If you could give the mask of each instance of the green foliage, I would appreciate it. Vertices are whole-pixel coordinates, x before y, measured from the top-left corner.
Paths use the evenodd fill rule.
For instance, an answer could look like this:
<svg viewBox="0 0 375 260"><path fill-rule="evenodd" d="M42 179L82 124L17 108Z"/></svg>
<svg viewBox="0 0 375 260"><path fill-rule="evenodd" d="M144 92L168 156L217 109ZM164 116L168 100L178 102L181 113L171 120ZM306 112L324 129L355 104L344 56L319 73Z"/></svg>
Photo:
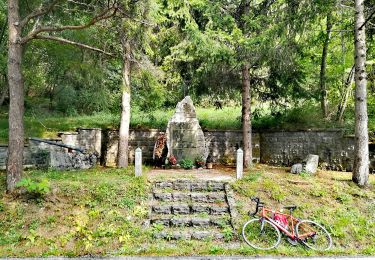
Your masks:
<svg viewBox="0 0 375 260"><path fill-rule="evenodd" d="M179 163L182 168L187 170L188 169L192 169L194 165L193 161L189 159L184 159L179 162Z"/></svg>
<svg viewBox="0 0 375 260"><path fill-rule="evenodd" d="M50 192L50 185L49 181L45 178L44 178L40 181L35 181L30 178L24 178L16 184L16 187L20 187L24 188L27 192L34 196L39 198L44 196L48 193Z"/></svg>

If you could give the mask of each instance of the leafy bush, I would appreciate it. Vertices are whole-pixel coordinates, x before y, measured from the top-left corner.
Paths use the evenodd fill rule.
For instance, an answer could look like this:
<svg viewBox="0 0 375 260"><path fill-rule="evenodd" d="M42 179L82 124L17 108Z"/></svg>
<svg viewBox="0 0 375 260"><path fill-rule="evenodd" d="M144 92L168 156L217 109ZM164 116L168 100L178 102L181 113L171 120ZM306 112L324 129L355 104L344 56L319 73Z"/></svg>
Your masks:
<svg viewBox="0 0 375 260"><path fill-rule="evenodd" d="M192 169L193 165L193 161L189 159L183 159L182 161L181 159L180 165L182 168L187 169Z"/></svg>
<svg viewBox="0 0 375 260"><path fill-rule="evenodd" d="M195 163L197 167L203 167L205 165L205 161L203 157L201 156L197 156L195 159Z"/></svg>
<svg viewBox="0 0 375 260"><path fill-rule="evenodd" d="M15 185L18 187L20 187L25 189L28 193L34 197L39 198L44 196L48 193L50 192L50 185L47 179L43 179L40 181L33 181L32 179L28 178L24 178Z"/></svg>

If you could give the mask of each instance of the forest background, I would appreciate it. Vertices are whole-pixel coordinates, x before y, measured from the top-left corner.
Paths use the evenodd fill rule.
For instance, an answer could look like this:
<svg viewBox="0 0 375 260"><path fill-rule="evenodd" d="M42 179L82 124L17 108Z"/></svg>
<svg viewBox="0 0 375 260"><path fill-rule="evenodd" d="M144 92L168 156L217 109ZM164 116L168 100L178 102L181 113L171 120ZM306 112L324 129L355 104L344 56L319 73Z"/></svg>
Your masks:
<svg viewBox="0 0 375 260"><path fill-rule="evenodd" d="M207 0L173 1L154 0L140 1L129 1L125 4L128 8L122 18L105 19L83 30L66 30L59 32L47 32L45 36L62 37L70 41L94 46L102 51L95 51L75 45L62 44L44 39L31 40L24 49L23 69L25 89L25 108L26 136L53 136L56 131L73 129L78 126L99 127L119 127L121 107L121 88L123 61L121 54L121 42L118 31L126 31L131 47L131 128L157 128L164 129L175 105L186 95L191 95L198 108L198 116L204 128L241 129L241 65L248 60L250 74L253 129L301 129L343 127L349 134L354 132L354 83L353 79L354 51L354 11L351 1L298 1L294 0L272 1L211 1ZM370 140L375 138L375 66L374 49L375 19L375 1L367 0L365 4L367 45L368 107ZM4 1L0 7L0 142L6 142L8 133L7 40L7 6ZM98 7L96 1L79 1L65 0L51 12L41 18L43 23L59 25L88 23ZM44 3L43 1L20 1L20 13L27 13ZM243 10L249 10L248 20L239 23L237 18L242 15ZM224 109L213 112L220 104ZM38 20L29 26L37 26Z"/></svg>

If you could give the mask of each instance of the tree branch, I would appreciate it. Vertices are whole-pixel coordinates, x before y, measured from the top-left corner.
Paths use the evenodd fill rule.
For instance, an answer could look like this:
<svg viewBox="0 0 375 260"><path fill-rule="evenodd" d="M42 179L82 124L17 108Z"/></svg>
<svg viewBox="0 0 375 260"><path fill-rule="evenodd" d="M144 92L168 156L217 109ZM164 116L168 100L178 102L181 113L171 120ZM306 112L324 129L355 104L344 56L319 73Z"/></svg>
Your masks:
<svg viewBox="0 0 375 260"><path fill-rule="evenodd" d="M45 32L59 32L67 30L78 30L87 28L99 22L100 21L107 19L115 15L117 10L117 6L113 4L113 6L105 10L101 13L93 17L88 23L80 25L73 25L59 26L61 27L55 26L43 26L31 31L27 36L23 37L21 43L24 44L33 39L37 37L40 33Z"/></svg>
<svg viewBox="0 0 375 260"><path fill-rule="evenodd" d="M33 39L50 40L55 41L60 43L65 44L71 45L84 49L92 50L93 51L104 54L111 57L115 57L115 55L104 50L94 47L84 44L76 42L62 38L58 37L43 35L36 35Z"/></svg>
<svg viewBox="0 0 375 260"><path fill-rule="evenodd" d="M358 30L360 30L370 21L372 17L375 13L375 8L373 11L365 21L359 28Z"/></svg>
<svg viewBox="0 0 375 260"><path fill-rule="evenodd" d="M37 9L32 12L23 19L22 20L20 24L21 29L22 28L32 19L36 17L38 17L48 13L54 8L54 6L64 0L55 0L50 3L50 4L45 6L41 6Z"/></svg>

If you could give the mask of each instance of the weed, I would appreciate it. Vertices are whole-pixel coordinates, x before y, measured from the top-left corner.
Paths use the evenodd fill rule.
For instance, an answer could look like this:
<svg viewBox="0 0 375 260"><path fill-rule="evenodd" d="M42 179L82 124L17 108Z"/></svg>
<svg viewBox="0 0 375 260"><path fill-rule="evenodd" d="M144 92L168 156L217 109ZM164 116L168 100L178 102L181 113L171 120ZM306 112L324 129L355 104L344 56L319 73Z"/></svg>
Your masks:
<svg viewBox="0 0 375 260"><path fill-rule="evenodd" d="M261 176L262 174L261 172L257 172L253 173L254 172L249 172L248 174L244 176L244 181L253 182L257 181Z"/></svg>
<svg viewBox="0 0 375 260"><path fill-rule="evenodd" d="M219 246L214 245L210 247L209 250L210 254L221 254L225 251L224 250L223 248Z"/></svg>
<svg viewBox="0 0 375 260"><path fill-rule="evenodd" d="M47 179L44 178L40 181L35 181L30 178L24 178L16 184L17 187L21 187L25 189L33 198L40 198L44 196L48 193L50 192L50 185Z"/></svg>
<svg viewBox="0 0 375 260"><path fill-rule="evenodd" d="M234 234L232 228L230 226L226 226L222 231L222 233L224 236L225 241L229 241L233 239Z"/></svg>

